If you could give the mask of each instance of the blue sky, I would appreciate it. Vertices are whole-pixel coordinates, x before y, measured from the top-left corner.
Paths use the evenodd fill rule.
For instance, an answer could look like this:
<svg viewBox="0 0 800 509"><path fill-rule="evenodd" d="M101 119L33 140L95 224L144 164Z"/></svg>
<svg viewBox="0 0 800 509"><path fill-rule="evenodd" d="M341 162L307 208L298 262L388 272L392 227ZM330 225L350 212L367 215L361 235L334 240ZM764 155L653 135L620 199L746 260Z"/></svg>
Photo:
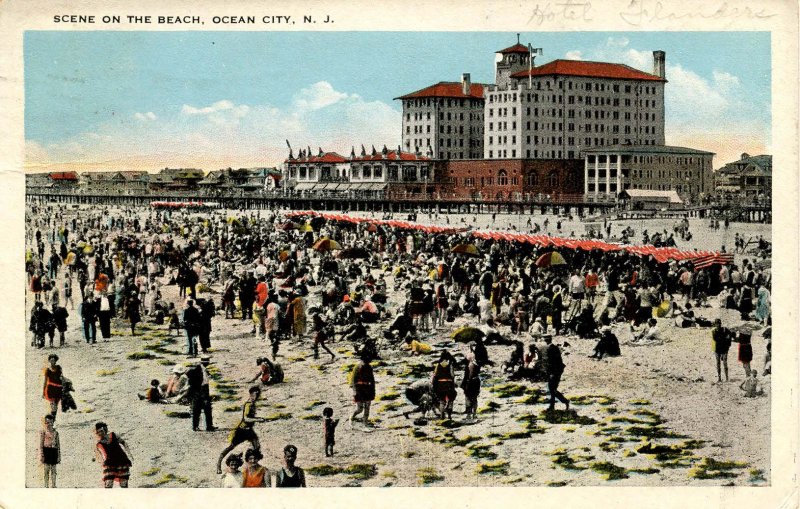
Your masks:
<svg viewBox="0 0 800 509"><path fill-rule="evenodd" d="M350 145L396 146L400 140L400 104L392 98L440 81L458 81L462 72L471 72L473 82L493 82L494 52L516 43L516 33L458 32L33 32L25 33L25 123L28 167L32 169L58 166L156 169L168 165L216 167L274 164L285 158L285 138L295 145L349 152ZM558 33L521 33L521 41L545 49L537 63L563 58L620 62L652 72L652 50L661 49L667 53L667 143L717 151L716 167L740 153L770 150L770 35L765 32L637 32L633 33L563 32Z"/></svg>

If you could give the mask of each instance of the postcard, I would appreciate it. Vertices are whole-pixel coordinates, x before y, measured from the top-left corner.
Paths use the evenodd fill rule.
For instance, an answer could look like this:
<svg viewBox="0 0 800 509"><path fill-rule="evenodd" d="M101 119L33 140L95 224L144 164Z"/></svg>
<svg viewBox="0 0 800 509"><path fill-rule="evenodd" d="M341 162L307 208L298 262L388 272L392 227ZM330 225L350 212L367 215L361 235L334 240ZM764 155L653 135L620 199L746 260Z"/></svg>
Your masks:
<svg viewBox="0 0 800 509"><path fill-rule="evenodd" d="M151 2L10 3L0 8L6 51L2 61L4 172L3 314L9 330L4 366L3 508L47 504L100 507L198 503L247 504L249 495L207 488L314 488L295 494L271 490L272 503L431 505L555 503L582 505L605 496L631 506L658 502L663 506L796 504L797 241L797 48L796 7L782 2L567 1L563 2L290 4Z"/></svg>

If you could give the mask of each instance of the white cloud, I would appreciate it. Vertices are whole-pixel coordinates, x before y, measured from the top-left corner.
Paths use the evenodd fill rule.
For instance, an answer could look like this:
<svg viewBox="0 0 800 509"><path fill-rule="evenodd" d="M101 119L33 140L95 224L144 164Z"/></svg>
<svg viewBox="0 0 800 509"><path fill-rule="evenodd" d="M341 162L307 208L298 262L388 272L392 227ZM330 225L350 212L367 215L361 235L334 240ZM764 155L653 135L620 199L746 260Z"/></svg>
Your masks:
<svg viewBox="0 0 800 509"><path fill-rule="evenodd" d="M334 90L331 84L325 81L320 81L310 86L300 90L294 99L294 105L298 113L317 110L330 106L340 101L348 98L348 94L342 93Z"/></svg>
<svg viewBox="0 0 800 509"><path fill-rule="evenodd" d="M233 109L235 107L234 103L228 100L221 100L209 106L198 108L185 104L182 107L182 113L189 115L207 115L219 112Z"/></svg>
<svg viewBox="0 0 800 509"><path fill-rule="evenodd" d="M679 61L671 61L667 52L665 97L666 143L709 150L717 153L715 165L730 154L743 151L736 148L734 140L741 140L741 146L768 147L770 142L770 126L762 111L769 111L769 105L759 105L749 99L743 89L740 78L722 69L714 69L710 77L702 76ZM571 51L566 54L568 59L575 53L583 59L622 63L649 73L653 73L653 61L652 50L641 50L631 47L629 39L609 37L603 44L587 51Z"/></svg>
<svg viewBox="0 0 800 509"><path fill-rule="evenodd" d="M51 161L51 157L47 149L38 142L33 140L25 140L25 157L26 161L35 161L39 163L48 163Z"/></svg>
<svg viewBox="0 0 800 509"><path fill-rule="evenodd" d="M157 117L152 111L144 113L136 112L134 115L135 118L140 121L153 121L157 119Z"/></svg>
<svg viewBox="0 0 800 509"><path fill-rule="evenodd" d="M179 111L171 114L160 113L157 122L143 121L135 112L131 115L140 121L108 123L94 127L92 131L52 144L42 145L30 140L26 153L29 163L77 161L82 162L102 162L119 167L154 169L168 165L189 165L208 169L280 163L287 156L286 139L296 148L312 146L315 152L320 145L324 150L349 154L351 146L381 146L396 147L400 142L401 114L389 104L378 101L367 102L360 95L335 90L330 83L321 81L300 89L285 107L272 104L239 104L227 98L210 104L183 104ZM146 120L148 113L138 113Z"/></svg>
<svg viewBox="0 0 800 509"><path fill-rule="evenodd" d="M579 50L571 50L573 51L568 51L565 56L566 56L566 59L571 60L583 60L582 52Z"/></svg>

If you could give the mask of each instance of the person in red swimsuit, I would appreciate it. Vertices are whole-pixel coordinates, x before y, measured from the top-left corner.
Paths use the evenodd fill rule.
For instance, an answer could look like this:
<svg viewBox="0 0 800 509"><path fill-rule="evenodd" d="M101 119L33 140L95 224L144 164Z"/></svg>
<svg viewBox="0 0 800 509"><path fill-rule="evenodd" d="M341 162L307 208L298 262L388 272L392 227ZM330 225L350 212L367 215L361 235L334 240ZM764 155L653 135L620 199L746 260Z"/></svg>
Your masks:
<svg viewBox="0 0 800 509"><path fill-rule="evenodd" d="M124 440L114 433L109 433L107 425L103 422L98 422L95 426L95 434L98 441L96 447L96 459L103 465L103 480L105 488L112 488L116 480L121 488L127 488L132 464L132 456Z"/></svg>
<svg viewBox="0 0 800 509"><path fill-rule="evenodd" d="M61 400L63 395L63 375L61 366L57 364L59 357L53 353L48 356L49 366L44 369L44 375L43 398L47 400L50 404L51 414L55 417Z"/></svg>

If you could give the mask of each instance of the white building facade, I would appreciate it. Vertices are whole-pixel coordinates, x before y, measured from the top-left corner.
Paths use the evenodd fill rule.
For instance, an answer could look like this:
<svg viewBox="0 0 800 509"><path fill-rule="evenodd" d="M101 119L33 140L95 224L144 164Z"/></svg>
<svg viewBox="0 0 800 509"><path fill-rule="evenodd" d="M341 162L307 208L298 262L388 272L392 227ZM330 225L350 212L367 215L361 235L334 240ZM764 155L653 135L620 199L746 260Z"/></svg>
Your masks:
<svg viewBox="0 0 800 509"><path fill-rule="evenodd" d="M645 73L621 64L563 60L557 60L535 67L530 59L528 48L518 44L501 51L497 64L498 84L487 87L485 97L484 159L540 158L547 159L582 159L584 150L611 145L625 144L638 145L663 145L665 140L664 125L664 52L654 51L654 71L662 75Z"/></svg>
<svg viewBox="0 0 800 509"><path fill-rule="evenodd" d="M479 158L483 156L484 100L485 85L471 82L470 75L465 73L460 83L452 82L441 82L409 94L396 98L402 101L403 108L402 125L402 147L404 151L438 159L458 159Z"/></svg>

